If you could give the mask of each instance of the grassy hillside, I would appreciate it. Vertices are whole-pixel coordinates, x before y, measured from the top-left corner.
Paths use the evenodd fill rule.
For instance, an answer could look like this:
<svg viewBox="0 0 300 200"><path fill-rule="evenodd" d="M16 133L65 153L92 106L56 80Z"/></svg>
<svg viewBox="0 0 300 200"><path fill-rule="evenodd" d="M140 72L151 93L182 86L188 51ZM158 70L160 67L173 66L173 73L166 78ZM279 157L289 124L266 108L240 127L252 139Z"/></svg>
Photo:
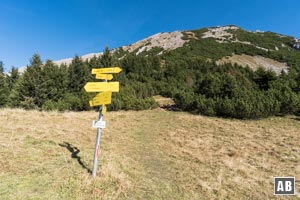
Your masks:
<svg viewBox="0 0 300 200"><path fill-rule="evenodd" d="M30 111L7 109L1 109L0 117L0 199L124 199L268 199L273 198L273 176L296 176L297 181L300 177L300 146L300 127L299 118L293 117L275 117L259 120L235 120L198 116L182 112L172 112L159 109L144 111L129 111L109 112L105 118L107 126L103 133L98 174L94 181L89 172L92 167L94 146L96 130L91 128L91 121L96 118L97 113L92 111L86 112L67 112L63 113Z"/></svg>

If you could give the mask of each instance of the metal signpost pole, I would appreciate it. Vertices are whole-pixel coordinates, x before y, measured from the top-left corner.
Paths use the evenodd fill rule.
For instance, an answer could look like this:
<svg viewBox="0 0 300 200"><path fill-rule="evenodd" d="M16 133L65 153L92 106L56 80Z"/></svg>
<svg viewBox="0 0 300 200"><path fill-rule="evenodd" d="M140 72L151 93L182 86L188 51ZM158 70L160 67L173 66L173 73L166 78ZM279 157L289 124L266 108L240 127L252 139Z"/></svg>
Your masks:
<svg viewBox="0 0 300 200"><path fill-rule="evenodd" d="M103 128L97 128L97 132L95 148L94 157L93 171L92 174L95 179L97 171L98 163L98 156L100 148L101 135L102 129ZM100 106L99 111L99 121L102 121L102 106Z"/></svg>
<svg viewBox="0 0 300 200"><path fill-rule="evenodd" d="M98 120L93 120L92 128L97 128L97 132L95 148L94 157L93 169L92 174L94 179L96 176L98 164L98 159L100 148L101 137L102 129L106 127L106 123L103 119L103 115L105 115L106 111L106 104L111 104L111 100L112 92L119 92L119 82L107 82L107 80L111 80L114 76L110 73L118 73L122 71L123 70L119 67L112 67L108 68L100 68L92 69L92 74L96 74L96 79L101 79L104 81L100 82L87 82L84 87L85 91L88 92L100 92L89 101L89 103L91 107L100 105L99 112L99 116Z"/></svg>

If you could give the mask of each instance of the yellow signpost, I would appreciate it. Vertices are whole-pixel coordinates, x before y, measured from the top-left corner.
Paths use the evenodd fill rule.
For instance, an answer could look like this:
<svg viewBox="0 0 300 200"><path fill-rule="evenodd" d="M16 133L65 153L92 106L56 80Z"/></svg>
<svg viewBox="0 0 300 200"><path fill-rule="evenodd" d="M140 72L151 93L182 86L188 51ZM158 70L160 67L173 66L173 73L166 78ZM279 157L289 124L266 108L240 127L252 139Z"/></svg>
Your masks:
<svg viewBox="0 0 300 200"><path fill-rule="evenodd" d="M113 92L119 92L119 82L107 82L107 80L111 80L113 77L112 73L118 73L122 71L123 70L119 67L112 67L108 68L102 68L92 69L92 74L96 74L96 79L101 79L105 81L103 82L88 82L84 87L84 89L88 92L100 92L94 98L89 101L90 106L100 106L99 111L99 119L93 121L92 127L97 128L96 145L95 143L94 161L93 170L92 174L95 179L97 170L98 162L98 158L100 146L101 135L102 129L106 127L106 123L103 119L103 115L107 114L106 113L106 104L111 104L112 91Z"/></svg>
<svg viewBox="0 0 300 200"><path fill-rule="evenodd" d="M96 75L96 79L108 80L112 80L113 76L112 74L101 74L97 73Z"/></svg>
<svg viewBox="0 0 300 200"><path fill-rule="evenodd" d="M102 115L105 115L107 110L106 108L107 108L105 104L103 104L102 107Z"/></svg>
<svg viewBox="0 0 300 200"><path fill-rule="evenodd" d="M123 70L119 67L112 67L110 68L102 68L92 69L92 74L108 74L115 73L119 73Z"/></svg>
<svg viewBox="0 0 300 200"><path fill-rule="evenodd" d="M111 104L111 101L112 91L110 91L106 92L98 93L93 99L89 101L89 103L91 107L96 106L102 105L105 104Z"/></svg>
<svg viewBox="0 0 300 200"><path fill-rule="evenodd" d="M84 87L84 89L88 92L105 92L110 91L115 92L119 92L119 82L88 82Z"/></svg>

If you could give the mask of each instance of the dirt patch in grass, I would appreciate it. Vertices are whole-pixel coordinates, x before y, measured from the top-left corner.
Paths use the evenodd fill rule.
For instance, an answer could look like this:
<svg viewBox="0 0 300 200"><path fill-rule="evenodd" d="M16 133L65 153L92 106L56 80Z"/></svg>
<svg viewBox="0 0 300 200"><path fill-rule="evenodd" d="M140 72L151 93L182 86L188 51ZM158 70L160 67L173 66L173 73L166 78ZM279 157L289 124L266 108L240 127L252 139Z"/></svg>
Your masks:
<svg viewBox="0 0 300 200"><path fill-rule="evenodd" d="M172 98L168 98L158 95L157 96L153 96L154 100L159 104L159 106L163 108L164 107L168 107L175 106L175 104L174 100L170 99Z"/></svg>

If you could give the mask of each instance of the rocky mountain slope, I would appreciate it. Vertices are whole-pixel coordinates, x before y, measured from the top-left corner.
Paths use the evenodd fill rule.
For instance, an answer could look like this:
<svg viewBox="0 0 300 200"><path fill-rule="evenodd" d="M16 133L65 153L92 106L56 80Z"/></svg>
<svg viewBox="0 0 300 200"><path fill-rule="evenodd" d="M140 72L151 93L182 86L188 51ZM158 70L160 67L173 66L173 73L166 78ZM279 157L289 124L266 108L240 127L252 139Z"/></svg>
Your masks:
<svg viewBox="0 0 300 200"><path fill-rule="evenodd" d="M175 50L182 47L190 45L191 41L198 42L202 40L212 40L221 46L223 45L236 43L242 45L240 48L247 46L268 53L268 52L284 50L293 50L290 48L299 49L300 44L297 39L294 39L295 43L292 45L283 42L279 45L274 43L273 48L268 48L264 45L260 45L251 41L237 37L238 32L241 31L251 35L257 35L260 37L264 37L264 32L260 31L252 32L245 31L238 27L234 26L225 26L223 27L215 27L201 30L201 34L196 34L195 31L178 31L167 33L159 33L137 42L131 45L120 47L125 51L138 55L144 52L145 54L155 48L159 48L161 50L156 54L160 55L166 52ZM249 67L255 70L260 67L276 72L278 74L282 71L288 72L288 63L259 55L250 55L246 51L242 54L238 55L233 51L230 55L225 56L219 59L215 60L218 64L231 63ZM273 33L273 36L276 36L279 40L282 38L286 39L291 37ZM208 56L206 57L210 61L214 60ZM205 49L205 46L201 47Z"/></svg>
<svg viewBox="0 0 300 200"><path fill-rule="evenodd" d="M294 53L300 54L300 41L297 39L292 37L270 32L257 31L253 32L244 30L234 25L230 25L228 26L205 28L197 30L158 33L142 40L136 42L130 45L123 46L112 51L114 52L118 52L122 51L122 56L129 54L136 55L142 55L146 56L150 53L160 55L174 51L182 52L184 48L184 51L193 51L194 49L201 50L198 52L191 53L191 57L200 57L218 64L231 63L235 63L242 66L248 66L255 70L260 67L276 72L278 74L282 71L288 71L289 65L291 61L288 65L289 58L286 58L285 54ZM81 56L83 60L88 60L95 56L101 56L101 52L97 53L92 53ZM65 59L54 61L57 65L64 64L70 65L72 58ZM20 72L25 69L20 68Z"/></svg>

